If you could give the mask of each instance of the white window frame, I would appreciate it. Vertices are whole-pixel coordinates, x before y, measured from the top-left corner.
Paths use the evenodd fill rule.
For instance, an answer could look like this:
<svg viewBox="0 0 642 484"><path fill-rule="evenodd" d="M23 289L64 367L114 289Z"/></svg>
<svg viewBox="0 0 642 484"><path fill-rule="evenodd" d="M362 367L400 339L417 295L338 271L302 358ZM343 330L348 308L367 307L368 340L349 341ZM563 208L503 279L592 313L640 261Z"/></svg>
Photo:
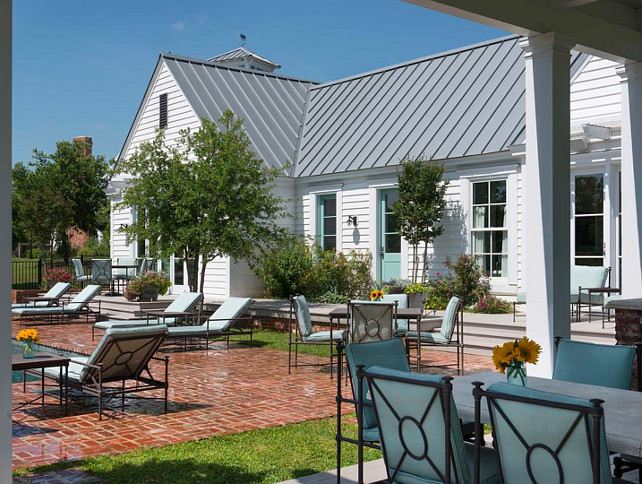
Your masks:
<svg viewBox="0 0 642 484"><path fill-rule="evenodd" d="M335 195L336 205L336 251L339 252L343 250L343 226L342 222L343 218L342 197L342 187L335 186L309 192L309 234L315 241L319 242L319 219L320 197L328 195Z"/></svg>

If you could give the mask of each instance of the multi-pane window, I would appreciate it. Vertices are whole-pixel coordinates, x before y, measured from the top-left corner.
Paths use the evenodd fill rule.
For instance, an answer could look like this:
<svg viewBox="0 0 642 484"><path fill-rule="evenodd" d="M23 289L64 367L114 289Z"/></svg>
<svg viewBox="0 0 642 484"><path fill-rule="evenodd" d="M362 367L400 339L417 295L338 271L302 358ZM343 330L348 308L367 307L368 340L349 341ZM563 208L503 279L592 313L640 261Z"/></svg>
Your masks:
<svg viewBox="0 0 642 484"><path fill-rule="evenodd" d="M337 223L336 200L336 195L332 194L333 195L323 195L318 198L318 229L319 243L324 251L335 250L337 246Z"/></svg>
<svg viewBox="0 0 642 484"><path fill-rule="evenodd" d="M472 246L473 252L487 277L508 277L508 237L506 201L506 180L496 180L473 183L472 230Z"/></svg>
<svg viewBox="0 0 642 484"><path fill-rule="evenodd" d="M602 266L604 251L604 217L603 213L604 193L604 182L602 174L575 176L575 216L574 220L575 230L575 265L581 265Z"/></svg>
<svg viewBox="0 0 642 484"><path fill-rule="evenodd" d="M399 198L398 192L396 189L387 190L382 193L383 201L383 210L384 224L383 243L385 254L394 253L401 253L401 237L399 231L400 226L398 217L394 214L393 207L394 204Z"/></svg>

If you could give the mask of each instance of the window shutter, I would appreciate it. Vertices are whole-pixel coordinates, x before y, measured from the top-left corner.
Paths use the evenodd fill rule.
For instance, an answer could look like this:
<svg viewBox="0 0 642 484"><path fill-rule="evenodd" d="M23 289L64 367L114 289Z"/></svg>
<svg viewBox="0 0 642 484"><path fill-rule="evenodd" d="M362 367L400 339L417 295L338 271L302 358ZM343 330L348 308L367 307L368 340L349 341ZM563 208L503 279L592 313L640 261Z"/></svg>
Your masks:
<svg viewBox="0 0 642 484"><path fill-rule="evenodd" d="M159 129L163 130L163 129L167 128L168 123L167 100L167 93L159 95Z"/></svg>

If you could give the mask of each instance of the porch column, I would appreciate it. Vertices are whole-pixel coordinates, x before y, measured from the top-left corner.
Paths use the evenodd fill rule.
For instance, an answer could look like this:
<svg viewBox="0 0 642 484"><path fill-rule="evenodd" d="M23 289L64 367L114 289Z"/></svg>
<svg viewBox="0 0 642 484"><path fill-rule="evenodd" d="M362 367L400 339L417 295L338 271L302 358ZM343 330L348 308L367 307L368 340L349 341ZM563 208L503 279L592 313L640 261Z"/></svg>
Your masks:
<svg viewBox="0 0 642 484"><path fill-rule="evenodd" d="M529 366L528 373L549 378L553 372L554 336L570 337L569 299L570 295L570 49L575 45L573 40L557 33L552 32L521 39L520 44L525 53L526 71L526 158L523 172L525 196L524 225L524 264L527 277L527 297L526 314L527 336L542 345L542 351L538 364Z"/></svg>
<svg viewBox="0 0 642 484"><path fill-rule="evenodd" d="M621 192L622 214L621 218L622 276L622 292L623 298L642 298L642 108L642 63L636 62L631 62L618 69L618 73L621 77L622 112L621 153Z"/></svg>

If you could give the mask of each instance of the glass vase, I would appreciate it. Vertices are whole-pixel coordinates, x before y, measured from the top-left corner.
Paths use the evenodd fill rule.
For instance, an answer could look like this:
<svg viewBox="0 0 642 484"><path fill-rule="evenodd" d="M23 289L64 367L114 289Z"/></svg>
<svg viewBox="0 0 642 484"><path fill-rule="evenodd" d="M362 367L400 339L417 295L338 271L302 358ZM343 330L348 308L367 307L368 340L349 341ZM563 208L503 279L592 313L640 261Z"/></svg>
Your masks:
<svg viewBox="0 0 642 484"><path fill-rule="evenodd" d="M35 356L35 344L33 340L26 340L24 349L23 350L23 358L26 359L33 359Z"/></svg>
<svg viewBox="0 0 642 484"><path fill-rule="evenodd" d="M516 385L527 386L527 378L525 364L522 362L518 362L514 361L507 367L506 371L507 379L507 383Z"/></svg>

